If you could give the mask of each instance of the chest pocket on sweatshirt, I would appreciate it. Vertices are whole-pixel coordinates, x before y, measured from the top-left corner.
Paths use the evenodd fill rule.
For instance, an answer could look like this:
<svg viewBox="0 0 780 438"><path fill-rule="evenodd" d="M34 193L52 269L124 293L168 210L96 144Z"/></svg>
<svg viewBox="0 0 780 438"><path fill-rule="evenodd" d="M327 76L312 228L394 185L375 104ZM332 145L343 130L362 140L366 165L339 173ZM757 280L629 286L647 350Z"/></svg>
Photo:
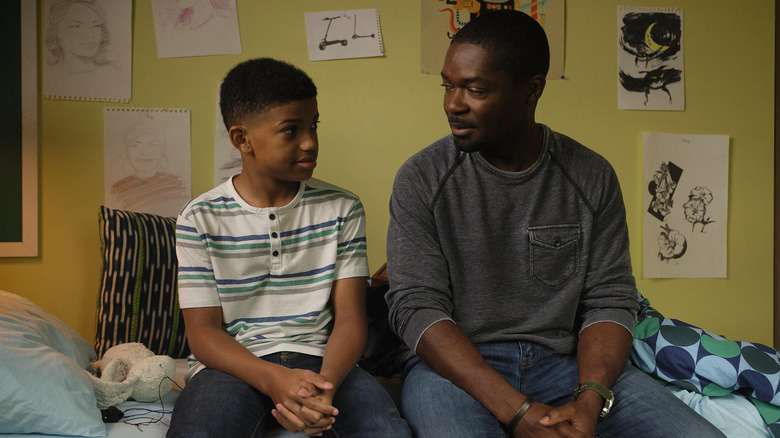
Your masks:
<svg viewBox="0 0 780 438"><path fill-rule="evenodd" d="M528 228L530 243L530 259L531 275L536 281L549 288L559 288L579 272L580 235L580 226L575 224L565 225L533 226Z"/></svg>

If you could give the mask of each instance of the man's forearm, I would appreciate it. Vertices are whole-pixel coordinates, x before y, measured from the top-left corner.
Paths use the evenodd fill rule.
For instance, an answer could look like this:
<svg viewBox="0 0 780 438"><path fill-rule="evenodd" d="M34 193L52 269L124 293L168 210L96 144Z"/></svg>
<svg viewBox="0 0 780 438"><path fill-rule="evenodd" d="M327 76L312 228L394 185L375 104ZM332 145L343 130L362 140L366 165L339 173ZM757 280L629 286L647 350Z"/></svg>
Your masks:
<svg viewBox="0 0 780 438"><path fill-rule="evenodd" d="M631 349L633 339L631 333L623 327L615 323L607 322L600 322L587 327L581 334L579 339L577 357L580 383L594 381L611 388L624 369ZM577 398L588 403L591 412L598 413L603 405L603 398L593 391L585 391Z"/></svg>
<svg viewBox="0 0 780 438"><path fill-rule="evenodd" d="M577 357L580 381L596 381L610 387L621 374L626 364L632 345L633 338L630 332L620 325L609 322L599 322L588 327L580 334Z"/></svg>
<svg viewBox="0 0 780 438"><path fill-rule="evenodd" d="M519 407L525 402L525 397L517 391L499 374L487 363L472 343L452 321L441 321L431 326L423 335L418 344L416 353L436 372L454 383L477 400L503 424L509 423Z"/></svg>

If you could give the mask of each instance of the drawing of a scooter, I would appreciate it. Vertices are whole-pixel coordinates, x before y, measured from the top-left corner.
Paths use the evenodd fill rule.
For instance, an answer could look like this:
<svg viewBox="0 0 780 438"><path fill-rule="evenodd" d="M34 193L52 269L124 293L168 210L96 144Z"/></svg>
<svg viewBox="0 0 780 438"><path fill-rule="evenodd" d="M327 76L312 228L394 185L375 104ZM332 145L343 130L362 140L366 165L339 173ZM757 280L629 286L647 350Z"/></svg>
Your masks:
<svg viewBox="0 0 780 438"><path fill-rule="evenodd" d="M356 32L357 15L355 15L354 18L354 23L352 39L362 38L366 38L370 37L371 38L375 38L375 34L365 35L358 35Z"/></svg>
<svg viewBox="0 0 780 438"><path fill-rule="evenodd" d="M339 44L339 43L343 46L347 46L347 40L343 39L339 40L338 39L334 40L327 40L327 36L331 25L333 20L341 17L337 16L335 17L329 17L323 18L323 21L328 21L328 25L324 36L322 41L320 42L319 47L320 50L324 50L328 46L334 44Z"/></svg>

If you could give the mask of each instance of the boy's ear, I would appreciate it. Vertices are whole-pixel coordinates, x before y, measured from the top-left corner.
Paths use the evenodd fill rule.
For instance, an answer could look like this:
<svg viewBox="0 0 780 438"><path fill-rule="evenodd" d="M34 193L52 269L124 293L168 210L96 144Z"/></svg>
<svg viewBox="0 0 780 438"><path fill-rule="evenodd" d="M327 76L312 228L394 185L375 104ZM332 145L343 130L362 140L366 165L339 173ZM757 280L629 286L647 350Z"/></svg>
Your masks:
<svg viewBox="0 0 780 438"><path fill-rule="evenodd" d="M228 136L230 140L234 147L238 149L241 153L251 150L247 136L247 131L245 127L239 125L237 126L231 126L228 132Z"/></svg>

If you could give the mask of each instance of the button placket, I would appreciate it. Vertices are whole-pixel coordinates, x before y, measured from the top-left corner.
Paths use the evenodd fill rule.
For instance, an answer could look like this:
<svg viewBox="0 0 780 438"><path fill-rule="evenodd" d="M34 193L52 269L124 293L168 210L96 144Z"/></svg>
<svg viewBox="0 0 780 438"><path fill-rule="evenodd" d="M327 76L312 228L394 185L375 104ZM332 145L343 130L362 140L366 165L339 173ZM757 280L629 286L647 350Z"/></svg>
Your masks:
<svg viewBox="0 0 780 438"><path fill-rule="evenodd" d="M269 248L271 259L271 270L278 270L281 266L281 254L282 256L281 232L278 214L270 213L268 216L269 222L269 234L270 248Z"/></svg>

